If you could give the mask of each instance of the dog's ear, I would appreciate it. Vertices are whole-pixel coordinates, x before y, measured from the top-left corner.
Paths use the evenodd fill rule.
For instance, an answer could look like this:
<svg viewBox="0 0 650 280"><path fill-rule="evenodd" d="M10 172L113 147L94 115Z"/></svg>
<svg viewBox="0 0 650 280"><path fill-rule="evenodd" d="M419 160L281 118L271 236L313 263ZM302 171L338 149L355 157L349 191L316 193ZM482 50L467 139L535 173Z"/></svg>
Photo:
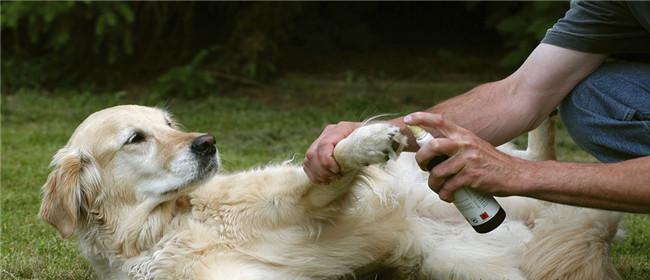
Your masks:
<svg viewBox="0 0 650 280"><path fill-rule="evenodd" d="M49 175L47 181L42 187L43 197L39 215L42 219L55 227L59 232L62 238L67 238L73 233L77 225L78 220L82 215L85 216L98 192L101 182L101 176L97 165L94 159L88 154L79 149L76 149L64 147L57 152L54 157L50 166L54 169Z"/></svg>

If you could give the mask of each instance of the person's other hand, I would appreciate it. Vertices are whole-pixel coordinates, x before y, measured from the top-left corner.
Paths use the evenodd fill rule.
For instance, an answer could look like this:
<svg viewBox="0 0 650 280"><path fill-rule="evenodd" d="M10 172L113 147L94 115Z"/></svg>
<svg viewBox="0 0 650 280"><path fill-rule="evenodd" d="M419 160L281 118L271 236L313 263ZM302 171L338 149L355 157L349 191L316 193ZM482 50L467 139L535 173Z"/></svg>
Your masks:
<svg viewBox="0 0 650 280"><path fill-rule="evenodd" d="M337 143L352 133L357 128L362 124L355 122L339 122L337 125L331 124L325 127L321 134L310 146L307 151L303 166L304 171L312 182L322 184L326 184L340 176L340 168L334 158L333 153L334 148Z"/></svg>
<svg viewBox="0 0 650 280"><path fill-rule="evenodd" d="M430 172L428 183L429 187L438 194L441 199L448 202L453 202L453 193L461 187L470 187L480 192L503 196L513 195L519 193L521 174L525 161L508 155L498 150L493 146L471 132L445 119L442 115L422 112L417 112L404 117L404 122L409 125L417 125L430 132L438 132L445 137L437 138L420 148L416 155L416 159L420 168ZM426 169L428 164L434 157L447 154L450 158L429 170Z"/></svg>

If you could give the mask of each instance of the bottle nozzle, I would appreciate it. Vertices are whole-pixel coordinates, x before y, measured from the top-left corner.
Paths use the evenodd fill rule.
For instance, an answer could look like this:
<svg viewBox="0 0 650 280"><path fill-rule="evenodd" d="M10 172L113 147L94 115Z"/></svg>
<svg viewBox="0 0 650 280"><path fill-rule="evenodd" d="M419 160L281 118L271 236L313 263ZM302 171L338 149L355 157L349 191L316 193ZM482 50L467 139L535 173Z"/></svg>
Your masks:
<svg viewBox="0 0 650 280"><path fill-rule="evenodd" d="M425 130L418 126L406 125L407 127L412 133L416 139L424 137L428 132L425 131Z"/></svg>

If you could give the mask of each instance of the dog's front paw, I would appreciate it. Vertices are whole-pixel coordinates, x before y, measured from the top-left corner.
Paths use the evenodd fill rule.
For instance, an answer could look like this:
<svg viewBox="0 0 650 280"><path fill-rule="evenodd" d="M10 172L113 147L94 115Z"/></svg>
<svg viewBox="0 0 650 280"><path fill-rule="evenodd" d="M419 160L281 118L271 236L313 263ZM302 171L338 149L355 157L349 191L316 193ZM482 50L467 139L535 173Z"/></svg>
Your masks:
<svg viewBox="0 0 650 280"><path fill-rule="evenodd" d="M338 143L334 150L334 157L344 171L363 168L368 165L385 162L392 158L396 158L407 143L407 138L400 133L399 127L385 123L375 123L358 128L350 135Z"/></svg>

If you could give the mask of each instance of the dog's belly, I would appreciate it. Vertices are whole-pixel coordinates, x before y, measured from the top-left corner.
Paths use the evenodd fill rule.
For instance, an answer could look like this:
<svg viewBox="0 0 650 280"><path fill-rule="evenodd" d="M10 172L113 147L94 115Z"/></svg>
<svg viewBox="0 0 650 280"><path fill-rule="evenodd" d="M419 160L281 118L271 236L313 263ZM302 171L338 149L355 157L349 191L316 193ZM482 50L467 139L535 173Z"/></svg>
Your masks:
<svg viewBox="0 0 650 280"><path fill-rule="evenodd" d="M519 264L524 246L532 237L530 228L523 222L510 217L495 231L485 235L478 234L471 228L453 205L442 201L426 185L427 174L414 167L412 155L407 154L396 161L388 163L384 168L370 167L362 172L363 179L356 182L343 199L347 201L338 205L343 208L335 211L336 215L327 215L326 219L312 219L304 223L291 224L259 231L255 238L238 244L227 258L220 252L213 256L204 256L201 262L204 266L196 272L209 278L196 277L199 279L220 279L229 268L234 271L247 270L244 279L270 279L269 275L279 274L276 279L305 277L324 278L334 276L355 275L374 275L382 271L388 275L399 274L400 278L418 276L444 275L450 271L461 271L470 266L485 266L516 279L520 278ZM476 268L476 275L490 275L490 271ZM256 217L248 217L241 220L254 221ZM420 267L427 267L428 271L421 271ZM289 212L283 215L294 215Z"/></svg>

